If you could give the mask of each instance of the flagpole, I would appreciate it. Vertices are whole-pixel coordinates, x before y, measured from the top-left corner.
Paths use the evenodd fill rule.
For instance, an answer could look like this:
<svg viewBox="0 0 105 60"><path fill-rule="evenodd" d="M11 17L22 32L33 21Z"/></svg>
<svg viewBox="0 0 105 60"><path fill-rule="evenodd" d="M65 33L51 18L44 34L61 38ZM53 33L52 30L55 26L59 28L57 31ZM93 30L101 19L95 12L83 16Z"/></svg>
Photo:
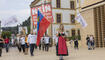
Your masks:
<svg viewBox="0 0 105 60"><path fill-rule="evenodd" d="M52 27L52 21L51 21L51 39L53 39L53 27ZM46 4L46 0L44 0L44 1L42 0L42 5L45 5ZM50 4L52 0L50 1ZM50 43L53 44L53 42ZM53 5L51 4L51 5ZM44 3L43 3L44 2Z"/></svg>
<svg viewBox="0 0 105 60"><path fill-rule="evenodd" d="M53 46L53 29L52 20L51 22L51 34L52 44ZM52 9L52 2L51 4L52 0L50 0L51 7Z"/></svg>
<svg viewBox="0 0 105 60"><path fill-rule="evenodd" d="M51 22L51 39L53 39L53 28L52 21ZM51 4L52 0L50 0L50 4L52 5L52 2ZM53 44L53 40L52 40L51 45L52 43L51 47ZM46 0L45 0L44 4L46 4ZM51 6L51 8L52 8L52 7Z"/></svg>

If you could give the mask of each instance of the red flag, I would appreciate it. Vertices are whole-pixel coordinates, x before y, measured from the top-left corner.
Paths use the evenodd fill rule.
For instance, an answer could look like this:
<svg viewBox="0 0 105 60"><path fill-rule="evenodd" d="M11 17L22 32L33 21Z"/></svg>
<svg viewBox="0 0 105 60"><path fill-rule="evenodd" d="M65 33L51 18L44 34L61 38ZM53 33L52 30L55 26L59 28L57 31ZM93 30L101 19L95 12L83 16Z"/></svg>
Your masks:
<svg viewBox="0 0 105 60"><path fill-rule="evenodd" d="M39 16L38 14L39 21L38 25L40 25L36 27L38 27L37 33L38 31L37 38L37 44L36 42L37 46L38 46L40 42L41 38L41 36L42 38L47 29L50 24L50 23L38 10Z"/></svg>

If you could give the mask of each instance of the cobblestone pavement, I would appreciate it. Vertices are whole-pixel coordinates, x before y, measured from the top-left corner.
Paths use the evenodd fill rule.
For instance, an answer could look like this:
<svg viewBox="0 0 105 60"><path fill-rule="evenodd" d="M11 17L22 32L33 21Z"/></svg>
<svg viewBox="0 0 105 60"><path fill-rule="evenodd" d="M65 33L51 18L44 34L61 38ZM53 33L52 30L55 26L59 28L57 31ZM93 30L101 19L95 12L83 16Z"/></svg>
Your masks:
<svg viewBox="0 0 105 60"><path fill-rule="evenodd" d="M49 52L45 52L41 51L37 50L39 49L35 50L34 55L32 58L30 55L31 54L25 55L21 52L20 54L17 49L18 48L10 48L10 49L9 53L6 53L4 48L3 50L3 54L1 58L0 56L0 60L59 60L59 56L58 58L56 55L55 47L51 47ZM105 60L105 48L97 48L94 50L87 50L87 48L81 48L78 50L74 50L74 49L69 47L68 50L69 48L69 56L63 58L66 60Z"/></svg>

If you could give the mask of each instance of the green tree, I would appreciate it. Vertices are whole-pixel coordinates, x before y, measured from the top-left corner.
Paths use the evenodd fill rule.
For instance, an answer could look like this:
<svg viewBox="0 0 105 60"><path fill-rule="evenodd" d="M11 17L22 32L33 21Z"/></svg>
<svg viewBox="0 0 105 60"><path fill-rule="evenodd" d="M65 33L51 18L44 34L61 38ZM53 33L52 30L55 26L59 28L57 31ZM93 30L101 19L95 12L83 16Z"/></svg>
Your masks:
<svg viewBox="0 0 105 60"><path fill-rule="evenodd" d="M7 31L3 31L1 35L5 40L6 37L10 38L11 36L11 32Z"/></svg>

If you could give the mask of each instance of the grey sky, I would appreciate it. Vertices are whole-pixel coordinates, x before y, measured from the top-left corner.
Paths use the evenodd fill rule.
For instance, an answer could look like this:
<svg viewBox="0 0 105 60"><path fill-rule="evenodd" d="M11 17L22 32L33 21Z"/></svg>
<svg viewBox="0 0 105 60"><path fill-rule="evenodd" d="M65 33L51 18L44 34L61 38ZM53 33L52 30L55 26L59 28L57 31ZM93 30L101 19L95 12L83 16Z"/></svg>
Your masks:
<svg viewBox="0 0 105 60"><path fill-rule="evenodd" d="M19 21L19 23L20 23L25 20L30 16L30 6L29 8L30 3L34 0L0 0L0 20L5 20L5 19L10 17L14 15L17 16L17 17ZM15 25L15 24L14 23L14 25Z"/></svg>

